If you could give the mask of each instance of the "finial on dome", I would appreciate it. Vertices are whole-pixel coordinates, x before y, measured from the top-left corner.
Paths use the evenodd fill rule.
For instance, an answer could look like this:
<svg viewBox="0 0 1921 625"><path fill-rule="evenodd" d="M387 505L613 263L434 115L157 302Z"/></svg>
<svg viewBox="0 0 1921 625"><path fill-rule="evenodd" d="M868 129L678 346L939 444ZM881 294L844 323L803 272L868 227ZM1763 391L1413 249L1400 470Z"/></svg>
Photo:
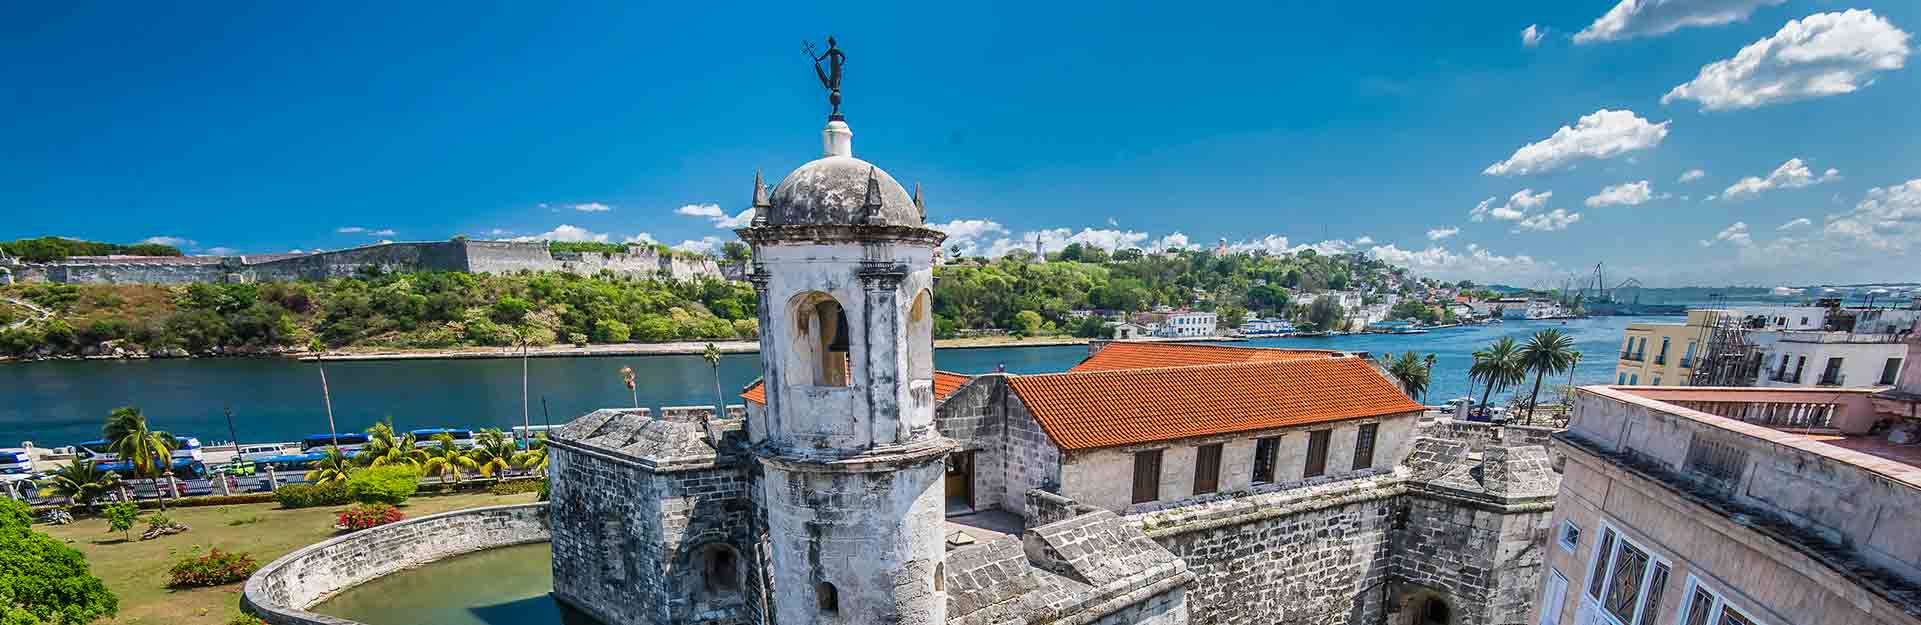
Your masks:
<svg viewBox="0 0 1921 625"><path fill-rule="evenodd" d="M877 175L877 167L870 165L869 173L866 184L865 200L863 206L863 223L876 224L881 223L883 217L882 212L883 204L880 185Z"/></svg>
<svg viewBox="0 0 1921 625"><path fill-rule="evenodd" d="M920 182L916 182L913 193L912 200L918 212L920 219L924 222L926 218L926 210L922 194Z"/></svg>
<svg viewBox="0 0 1921 625"><path fill-rule="evenodd" d="M762 227L768 225L768 214L772 206L767 192L767 188L763 181L762 174L757 168L751 206L754 213L751 224L752 227Z"/></svg>

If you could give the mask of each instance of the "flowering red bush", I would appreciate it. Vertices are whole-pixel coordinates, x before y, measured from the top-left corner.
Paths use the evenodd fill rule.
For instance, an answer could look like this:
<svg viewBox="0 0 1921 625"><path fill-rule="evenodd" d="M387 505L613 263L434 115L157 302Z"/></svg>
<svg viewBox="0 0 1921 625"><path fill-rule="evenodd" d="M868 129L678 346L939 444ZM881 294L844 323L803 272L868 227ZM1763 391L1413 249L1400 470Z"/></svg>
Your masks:
<svg viewBox="0 0 1921 625"><path fill-rule="evenodd" d="M213 549L207 555L188 557L175 564L170 571L172 586L213 586L243 581L260 567L248 554Z"/></svg>
<svg viewBox="0 0 1921 625"><path fill-rule="evenodd" d="M339 515L337 525L348 530L360 530L396 522L401 520L405 517L396 507L386 504L358 504L350 507Z"/></svg>

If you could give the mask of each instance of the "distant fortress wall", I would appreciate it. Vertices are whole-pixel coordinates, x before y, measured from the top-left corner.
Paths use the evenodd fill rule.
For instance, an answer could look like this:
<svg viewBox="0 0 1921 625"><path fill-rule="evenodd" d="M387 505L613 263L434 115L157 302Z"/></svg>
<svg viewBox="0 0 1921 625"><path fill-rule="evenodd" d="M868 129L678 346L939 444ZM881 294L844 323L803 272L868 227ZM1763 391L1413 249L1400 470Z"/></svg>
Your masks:
<svg viewBox="0 0 1921 625"><path fill-rule="evenodd" d="M450 241L391 243L318 253L227 256L150 257L117 256L77 257L46 263L13 263L11 275L19 282L47 282L71 284L265 282L348 278L374 273L438 271L505 274L518 271L549 271L591 275L606 271L622 276L689 280L705 278L738 279L738 270L725 270L711 258L664 255L651 246L630 245L625 253L577 252L552 252L545 242L477 241L455 239Z"/></svg>

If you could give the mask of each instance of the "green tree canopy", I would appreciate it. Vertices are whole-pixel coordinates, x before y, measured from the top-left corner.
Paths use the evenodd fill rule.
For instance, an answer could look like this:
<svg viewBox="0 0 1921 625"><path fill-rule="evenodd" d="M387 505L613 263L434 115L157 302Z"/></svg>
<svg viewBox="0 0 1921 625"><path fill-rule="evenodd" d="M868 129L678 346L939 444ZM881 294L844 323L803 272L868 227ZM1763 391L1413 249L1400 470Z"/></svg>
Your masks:
<svg viewBox="0 0 1921 625"><path fill-rule="evenodd" d="M118 599L91 571L82 553L47 535L32 531L30 510L23 502L0 498L0 622L9 625L80 625L116 615L118 611Z"/></svg>

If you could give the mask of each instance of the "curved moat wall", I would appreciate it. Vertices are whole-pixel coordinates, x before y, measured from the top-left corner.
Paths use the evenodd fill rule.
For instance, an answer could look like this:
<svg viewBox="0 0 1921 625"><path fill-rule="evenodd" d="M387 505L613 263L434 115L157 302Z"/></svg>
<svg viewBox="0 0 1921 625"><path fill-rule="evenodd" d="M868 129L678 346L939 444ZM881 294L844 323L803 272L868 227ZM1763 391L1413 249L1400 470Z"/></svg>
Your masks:
<svg viewBox="0 0 1921 625"><path fill-rule="evenodd" d="M548 541L550 537L546 502L470 509L433 515L340 536L290 553L266 565L247 580L241 601L245 609L273 625L356 625L355 621L309 612L305 609L349 587L401 570L453 556L498 547Z"/></svg>

